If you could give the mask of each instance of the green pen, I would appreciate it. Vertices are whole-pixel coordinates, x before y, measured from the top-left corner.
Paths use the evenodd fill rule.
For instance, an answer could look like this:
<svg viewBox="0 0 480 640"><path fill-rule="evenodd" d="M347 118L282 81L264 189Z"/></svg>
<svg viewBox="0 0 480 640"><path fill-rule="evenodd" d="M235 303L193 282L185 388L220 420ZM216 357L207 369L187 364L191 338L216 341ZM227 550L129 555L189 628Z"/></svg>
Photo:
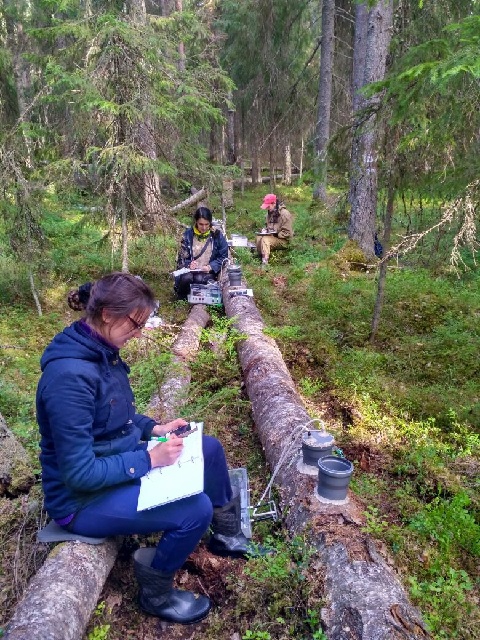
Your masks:
<svg viewBox="0 0 480 640"><path fill-rule="evenodd" d="M151 437L150 440L151 441L165 442L169 439L167 437L163 436L160 436L156 437Z"/></svg>

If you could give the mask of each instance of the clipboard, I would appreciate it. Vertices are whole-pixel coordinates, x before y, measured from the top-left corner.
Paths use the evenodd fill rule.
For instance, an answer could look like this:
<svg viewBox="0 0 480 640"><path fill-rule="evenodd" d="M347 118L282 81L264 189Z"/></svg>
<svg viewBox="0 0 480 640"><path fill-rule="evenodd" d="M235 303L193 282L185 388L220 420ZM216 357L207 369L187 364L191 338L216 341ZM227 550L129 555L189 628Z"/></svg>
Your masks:
<svg viewBox="0 0 480 640"><path fill-rule="evenodd" d="M203 492L204 488L204 462L202 444L203 422L193 423L197 429L184 439L184 445L182 453L178 460L172 465L154 468L141 478L141 483L137 506L137 511L146 510ZM158 442L154 441L148 443L147 449L157 446Z"/></svg>
<svg viewBox="0 0 480 640"><path fill-rule="evenodd" d="M203 272L203 269L199 268L200 269L192 269L185 267L179 269L172 272L171 273L172 276L176 277L184 274L187 273L194 272L192 273L199 272Z"/></svg>

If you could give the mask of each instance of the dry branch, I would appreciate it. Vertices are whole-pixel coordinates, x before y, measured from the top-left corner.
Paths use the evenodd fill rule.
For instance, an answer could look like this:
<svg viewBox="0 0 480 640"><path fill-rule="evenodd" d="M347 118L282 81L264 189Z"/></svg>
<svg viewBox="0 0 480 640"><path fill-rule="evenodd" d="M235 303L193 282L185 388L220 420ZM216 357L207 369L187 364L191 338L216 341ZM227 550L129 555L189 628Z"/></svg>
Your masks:
<svg viewBox="0 0 480 640"><path fill-rule="evenodd" d="M275 480L280 493L280 507L284 515L286 525L292 534L306 532L311 543L318 551L327 595L327 603L321 614L329 640L392 640L397 639L418 640L428 637L418 612L410 603L395 572L380 555L372 541L362 532L363 508L350 493L347 505L321 504L315 496L316 478L298 473L295 464L281 466ZM253 299L249 297L229 297L229 286L223 281L224 304L227 316L235 319L234 325L246 338L240 342L238 352L247 391L252 404L253 418L270 466L274 471L285 449L292 441L292 433L310 420L275 341L264 333L264 323Z"/></svg>

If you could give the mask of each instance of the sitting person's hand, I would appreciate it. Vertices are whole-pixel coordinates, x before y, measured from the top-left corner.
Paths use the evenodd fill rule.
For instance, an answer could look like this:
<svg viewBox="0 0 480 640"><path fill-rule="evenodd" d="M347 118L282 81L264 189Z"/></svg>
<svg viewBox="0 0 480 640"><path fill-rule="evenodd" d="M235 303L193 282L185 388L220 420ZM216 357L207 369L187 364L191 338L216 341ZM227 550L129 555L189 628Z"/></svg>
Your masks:
<svg viewBox="0 0 480 640"><path fill-rule="evenodd" d="M188 422L182 418L178 418L174 420L164 424L158 424L154 425L151 436L162 436L172 431L181 426L188 424Z"/></svg>
<svg viewBox="0 0 480 640"><path fill-rule="evenodd" d="M190 264L189 268L191 269L205 271L203 272L208 272L211 270L209 265L207 265L200 267L196 261L194 259Z"/></svg>
<svg viewBox="0 0 480 640"><path fill-rule="evenodd" d="M150 456L152 468L173 465L181 455L184 444L183 439L172 434L167 440L168 441L160 443L148 451Z"/></svg>

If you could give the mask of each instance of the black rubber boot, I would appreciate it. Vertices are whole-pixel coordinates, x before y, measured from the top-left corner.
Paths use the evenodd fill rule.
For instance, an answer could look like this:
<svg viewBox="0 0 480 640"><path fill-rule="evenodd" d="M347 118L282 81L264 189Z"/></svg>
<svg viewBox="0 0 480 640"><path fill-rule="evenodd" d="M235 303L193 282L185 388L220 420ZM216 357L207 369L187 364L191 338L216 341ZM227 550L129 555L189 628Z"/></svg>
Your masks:
<svg viewBox="0 0 480 640"><path fill-rule="evenodd" d="M243 533L241 527L241 506L240 493L238 487L234 487L232 500L222 507L214 509L211 525L212 531L212 535L209 541L208 546L209 550L216 555L239 558L262 556L273 552L261 546L252 544Z"/></svg>
<svg viewBox="0 0 480 640"><path fill-rule="evenodd" d="M178 590L173 588L174 573L166 573L152 568L151 564L155 555L155 548L140 548L133 554L135 575L139 584L139 605L145 612L171 622L183 624L189 624L199 621L208 615L211 605L209 598L202 595L197 595L191 592Z"/></svg>

